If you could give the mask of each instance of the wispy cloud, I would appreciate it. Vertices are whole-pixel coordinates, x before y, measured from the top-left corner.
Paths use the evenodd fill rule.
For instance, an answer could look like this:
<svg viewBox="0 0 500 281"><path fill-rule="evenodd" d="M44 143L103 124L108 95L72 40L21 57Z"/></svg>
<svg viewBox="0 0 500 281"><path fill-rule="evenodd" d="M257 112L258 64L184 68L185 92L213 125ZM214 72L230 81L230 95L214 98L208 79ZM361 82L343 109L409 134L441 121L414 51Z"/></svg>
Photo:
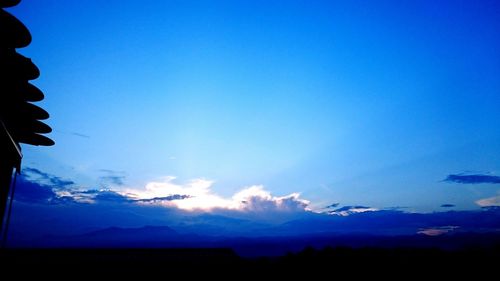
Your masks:
<svg viewBox="0 0 500 281"><path fill-rule="evenodd" d="M16 192L16 200L29 203L65 204L69 203L90 204L111 204L134 203L144 203L159 204L164 201L182 200L190 196L176 194L171 196L150 198L148 199L137 199L136 195L124 193L108 189L87 189L89 190L72 188L66 189L55 188L50 186L41 184L38 182L30 180L23 176L20 176L18 184L18 188Z"/></svg>
<svg viewBox="0 0 500 281"><path fill-rule="evenodd" d="M84 138L90 138L90 136L88 135L75 132L70 132L71 135L72 133L72 135Z"/></svg>
<svg viewBox="0 0 500 281"><path fill-rule="evenodd" d="M362 206L343 206L343 207L332 210L327 212L328 214L333 215L346 216L358 213L369 212L374 211L378 211L378 209L370 207Z"/></svg>
<svg viewBox="0 0 500 281"><path fill-rule="evenodd" d="M447 182L452 182L464 184L479 184L483 183L496 184L500 184L500 177L498 176L489 175L481 174L450 174L443 180Z"/></svg>
<svg viewBox="0 0 500 281"><path fill-rule="evenodd" d="M122 186L125 184L125 180L126 176L125 177L125 172L121 171L116 171L108 169L100 169L99 171L104 174L103 176L99 177L99 179L102 183L107 185Z"/></svg>
<svg viewBox="0 0 500 281"><path fill-rule="evenodd" d="M334 203L332 204L331 204L325 207L327 209L335 208L339 206L340 203Z"/></svg>
<svg viewBox="0 0 500 281"><path fill-rule="evenodd" d="M425 228L421 229L416 233L429 236L437 236L445 234L453 231L459 228L458 226L439 226L441 227L437 227Z"/></svg>
<svg viewBox="0 0 500 281"><path fill-rule="evenodd" d="M67 188L75 184L75 182L71 180L63 179L57 176L47 173L41 171L35 168L26 167L22 169L22 173L25 178L38 183L56 188Z"/></svg>
<svg viewBox="0 0 500 281"><path fill-rule="evenodd" d="M55 194L55 199L64 198L71 198L70 202L75 203L87 204L102 203L122 203L131 202L131 199L127 196L119 193L115 191L105 189L99 190L93 189L89 190L71 189L66 189L64 190L53 190Z"/></svg>
<svg viewBox="0 0 500 281"><path fill-rule="evenodd" d="M70 131L54 130L55 132L63 134L71 135L83 138L87 138L87 139L91 137L88 135L76 132Z"/></svg>
<svg viewBox="0 0 500 281"><path fill-rule="evenodd" d="M188 195L184 195L174 194L176 195L172 195L163 197L157 197L145 199L137 199L133 200L136 202L145 203L160 203L166 201L181 200L186 199L191 197Z"/></svg>
<svg viewBox="0 0 500 281"><path fill-rule="evenodd" d="M491 197L482 199L481 199L474 202L481 207L500 207L500 195L499 195Z"/></svg>
<svg viewBox="0 0 500 281"><path fill-rule="evenodd" d="M124 184L125 176L111 175L107 175L109 176L104 176L100 177L100 180L106 182L110 183L117 186L123 186Z"/></svg>

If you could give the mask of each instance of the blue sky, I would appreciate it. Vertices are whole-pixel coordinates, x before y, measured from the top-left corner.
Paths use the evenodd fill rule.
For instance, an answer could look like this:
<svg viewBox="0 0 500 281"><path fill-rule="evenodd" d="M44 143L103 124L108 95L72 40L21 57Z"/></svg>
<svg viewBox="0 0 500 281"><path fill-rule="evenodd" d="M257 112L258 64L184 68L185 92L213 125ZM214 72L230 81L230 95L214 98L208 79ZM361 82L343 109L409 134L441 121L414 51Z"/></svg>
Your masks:
<svg viewBox="0 0 500 281"><path fill-rule="evenodd" d="M76 196L75 190L109 189L122 194L133 194L137 200L185 193L202 201L178 200L174 207L183 208L185 203L234 208L239 195L250 194L267 202L280 202L288 198L296 204L316 211L332 203L381 209L399 207L418 212L442 211L442 204L452 204L457 211L500 205L499 186L495 180L460 180L463 176L481 175L495 179L500 175L500 92L500 5L495 1L368 1L361 3L344 1L110 1L25 1L9 10L31 29L33 43L19 52L33 59L41 71L41 77L32 83L44 91L46 98L41 104L52 116L48 119L56 145L48 148L23 146L23 165L72 182L68 196ZM201 183L201 189L188 189Z"/></svg>

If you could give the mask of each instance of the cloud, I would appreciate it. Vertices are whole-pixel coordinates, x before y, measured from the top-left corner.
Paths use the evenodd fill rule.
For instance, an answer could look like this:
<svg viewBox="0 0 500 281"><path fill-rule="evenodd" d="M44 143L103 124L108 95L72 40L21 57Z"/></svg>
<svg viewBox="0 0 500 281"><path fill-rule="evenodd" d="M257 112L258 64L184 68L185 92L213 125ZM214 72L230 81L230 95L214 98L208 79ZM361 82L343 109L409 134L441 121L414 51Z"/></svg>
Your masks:
<svg viewBox="0 0 500 281"><path fill-rule="evenodd" d="M184 195L174 194L176 195L172 195L163 197L157 197L145 199L135 199L134 202L147 203L160 203L164 201L168 201L179 200L190 198L190 196L188 195Z"/></svg>
<svg viewBox="0 0 500 281"><path fill-rule="evenodd" d="M130 202L130 198L117 192L109 190L104 190L99 192L93 197L94 202L95 201L100 202L110 202L119 203Z"/></svg>
<svg viewBox="0 0 500 281"><path fill-rule="evenodd" d="M326 212L331 215L346 216L358 213L369 212L374 211L378 211L378 209L370 207L362 206L346 206L339 208Z"/></svg>
<svg viewBox="0 0 500 281"><path fill-rule="evenodd" d="M437 236L445 234L453 231L459 228L458 226L442 226L440 227L434 227L421 229L416 233L429 236Z"/></svg>
<svg viewBox="0 0 500 281"><path fill-rule="evenodd" d="M443 204L439 207L446 208L451 208L456 206L453 204Z"/></svg>
<svg viewBox="0 0 500 281"><path fill-rule="evenodd" d="M462 232L471 231L495 231L500 229L500 206L500 196L478 200L478 205L485 206L483 210L457 211L451 212L447 210L425 214L383 209L379 210L373 207L357 205L328 209L323 213L309 211L309 202L296 193L277 197L260 185L245 187L231 196L220 196L213 190L214 182L206 179L197 179L185 182L177 182L174 177L167 177L162 180L151 182L142 188L132 189L98 189L94 188L78 189L74 187L63 189L41 184L21 176L18 180L18 186L16 194L16 208L13 221L17 226L16 237L28 236L35 237L46 234L75 233L98 227L139 227L145 225L167 225L180 233L234 237L253 236L253 237L291 235L302 235L322 233L370 233L376 235L398 234L405 235L421 234L435 236L455 231L459 227Z"/></svg>
<svg viewBox="0 0 500 281"><path fill-rule="evenodd" d="M125 193L133 194L138 202L153 202L155 198L167 198L170 196L179 196L179 199L165 200L158 202L163 205L190 211L196 210L203 211L209 211L217 209L230 210L249 212L290 212L305 211L310 202L300 198L299 193L294 193L280 197L274 196L261 185L251 186L243 189L235 194L230 198L224 198L214 193L211 188L214 182L206 179L198 179L192 180L184 184L174 183L175 177L170 176L163 179L163 181L148 183L144 189L128 189Z"/></svg>
<svg viewBox="0 0 500 281"><path fill-rule="evenodd" d="M113 175L114 176L109 175L111 176L106 176L100 177L101 180L107 182L111 183L111 184L119 186L123 186L124 184L124 182L125 176L121 176Z"/></svg>
<svg viewBox="0 0 500 281"><path fill-rule="evenodd" d="M59 177L46 173L34 168L24 168L18 177L16 187L15 200L22 202L44 204L54 205L55 204L72 203L76 202L73 196L65 191L74 185L74 182L70 180L65 180Z"/></svg>
<svg viewBox="0 0 500 281"><path fill-rule="evenodd" d="M35 168L26 167L22 169L22 174L24 178L32 182L36 182L42 185L49 186L56 188L67 188L75 184L75 182L71 180L66 180L56 176L41 171Z"/></svg>
<svg viewBox="0 0 500 281"><path fill-rule="evenodd" d="M258 185L249 187L233 195L231 206L238 210L256 212L298 212L306 210L310 202L299 198L301 194L297 193L293 193L289 195L281 197L273 197L270 192L266 191L262 185Z"/></svg>
<svg viewBox="0 0 500 281"><path fill-rule="evenodd" d="M127 196L117 192L111 190L105 189L100 190L92 189L88 190L72 189L60 190L62 189L53 189L54 196L54 200L60 200L66 197L67 201L57 201L55 202L63 203L68 202L85 204L104 203L125 203L134 201Z"/></svg>
<svg viewBox="0 0 500 281"><path fill-rule="evenodd" d="M46 173L34 168L24 168L22 173L17 182L16 201L31 203L63 204L68 203L94 204L127 203L156 203L164 201L181 200L190 196L177 194L169 196L144 199L138 199L136 194L129 194L109 189L83 189L74 187L74 182L70 180L64 180L59 177ZM103 171L110 173L115 173L115 171L107 170Z"/></svg>
<svg viewBox="0 0 500 281"><path fill-rule="evenodd" d="M99 190L95 189L90 189L88 190L84 190L79 192L79 193L86 194L96 194L100 192Z"/></svg>
<svg viewBox="0 0 500 281"><path fill-rule="evenodd" d="M500 184L500 177L498 176L487 175L479 174L450 174L443 180L447 182L452 182L464 184L479 184L483 183L496 184Z"/></svg>
<svg viewBox="0 0 500 281"><path fill-rule="evenodd" d="M15 197L16 201L31 203L43 203L54 204L77 203L116 202L122 203L132 201L128 196L111 190L103 189L87 189L89 190L75 188L75 183L70 180L65 180L53 175L46 173L34 168L24 168L22 173L18 179Z"/></svg>
<svg viewBox="0 0 500 281"><path fill-rule="evenodd" d="M71 131L63 131L59 130L55 130L53 131L61 134L65 134L75 136L82 138L86 138L86 139L90 138L90 136L85 134L80 133Z"/></svg>
<svg viewBox="0 0 500 281"><path fill-rule="evenodd" d="M175 182L175 177L169 176L160 181L150 182L141 189L127 189L123 190L111 189L85 189L72 187L73 181L65 180L32 168L26 168L23 182L26 192L17 199L26 202L30 201L59 203L104 204L120 204L127 203L155 205L186 211L198 211L205 212L217 210L222 211L234 211L248 213L292 213L308 211L309 201L300 198L300 193L293 193L283 196L274 196L261 185L256 185L244 188L229 198L225 198L213 192L212 188L214 181L203 179L195 179L182 184ZM101 170L101 172L110 174L119 172L108 170ZM30 195L28 189L37 191ZM34 185L38 188L29 187Z"/></svg>
<svg viewBox="0 0 500 281"><path fill-rule="evenodd" d="M167 197L175 195L186 196L183 200L174 200L157 202L165 206L176 207L187 210L200 209L209 209L226 206L228 202L219 196L211 192L210 188L214 182L212 181L204 179L198 179L192 180L183 185L181 184L174 183L175 177L169 176L160 181L147 183L143 189L127 189L125 192L132 195L136 199L144 201L150 199Z"/></svg>
<svg viewBox="0 0 500 281"><path fill-rule="evenodd" d="M339 206L340 203L334 203L325 207L327 209L331 208L335 208Z"/></svg>
<svg viewBox="0 0 500 281"><path fill-rule="evenodd" d="M100 169L99 171L105 174L105 175L98 178L104 183L113 185L118 186L122 186L125 184L125 180L126 176L125 177L125 172L106 169Z"/></svg>
<svg viewBox="0 0 500 281"><path fill-rule="evenodd" d="M500 207L500 195L499 195L491 197L482 199L481 199L474 202L481 207Z"/></svg>
<svg viewBox="0 0 500 281"><path fill-rule="evenodd" d="M70 134L76 136L84 138L90 138L90 136L88 135L83 134L75 132L70 132Z"/></svg>
<svg viewBox="0 0 500 281"><path fill-rule="evenodd" d="M21 201L31 203L38 203L55 204L63 202L71 202L72 199L65 197L60 197L55 193L51 187L45 186L40 184L36 182L33 182L25 178L22 174L18 179L16 185L16 190L15 197L16 201Z"/></svg>

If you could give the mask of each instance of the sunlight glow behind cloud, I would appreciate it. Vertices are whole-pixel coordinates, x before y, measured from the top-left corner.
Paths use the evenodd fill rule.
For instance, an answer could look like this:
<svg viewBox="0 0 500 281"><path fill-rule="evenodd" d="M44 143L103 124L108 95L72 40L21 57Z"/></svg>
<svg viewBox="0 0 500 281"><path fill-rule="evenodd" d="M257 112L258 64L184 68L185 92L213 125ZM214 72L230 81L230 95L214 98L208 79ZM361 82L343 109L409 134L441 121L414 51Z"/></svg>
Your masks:
<svg viewBox="0 0 500 281"><path fill-rule="evenodd" d="M189 197L177 200L163 201L156 203L169 207L175 207L183 210L192 211L196 210L203 211L210 211L214 209L224 209L240 211L259 212L275 211L282 212L294 212L309 211L308 206L310 202L300 198L300 193L293 193L285 196L279 197L274 196L261 185L254 185L243 189L235 194L230 198L223 198L212 191L213 181L205 179L195 179L190 181L185 184L180 184L173 182L176 178L172 176L168 176L163 179L163 181L149 182L143 190L137 189L128 189L124 191L127 196L132 196L136 199L146 199L176 195L185 195Z"/></svg>

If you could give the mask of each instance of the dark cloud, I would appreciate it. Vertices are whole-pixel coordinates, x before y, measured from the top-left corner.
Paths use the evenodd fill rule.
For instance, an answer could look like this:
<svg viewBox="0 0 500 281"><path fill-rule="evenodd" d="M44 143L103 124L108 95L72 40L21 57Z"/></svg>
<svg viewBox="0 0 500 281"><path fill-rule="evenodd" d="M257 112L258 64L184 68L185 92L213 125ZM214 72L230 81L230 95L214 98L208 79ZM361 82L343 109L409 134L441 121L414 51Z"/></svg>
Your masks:
<svg viewBox="0 0 500 281"><path fill-rule="evenodd" d="M453 204L443 204L439 207L446 208L451 208L456 206Z"/></svg>
<svg viewBox="0 0 500 281"><path fill-rule="evenodd" d="M100 202L107 202L122 203L131 202L132 200L128 197L124 195L118 193L114 191L108 190L104 190L96 193L91 193L95 195L91 198L95 201Z"/></svg>
<svg viewBox="0 0 500 281"><path fill-rule="evenodd" d="M101 180L107 182L111 183L111 184L120 186L124 185L125 176L111 175L110 176L106 176L100 177Z"/></svg>
<svg viewBox="0 0 500 281"><path fill-rule="evenodd" d="M355 209L370 209L370 207L362 206L343 206L343 207L335 209L334 211L333 209L334 212L347 211Z"/></svg>
<svg viewBox="0 0 500 281"><path fill-rule="evenodd" d="M129 203L135 201L132 197L125 195L109 189L105 189L99 190L95 189L83 190L78 190L72 189L74 190L67 190L66 193L68 197L74 198L74 201L87 204L88 203L106 204L107 203Z"/></svg>
<svg viewBox="0 0 500 281"><path fill-rule="evenodd" d="M15 199L21 201L32 203L46 203L50 202L53 198L57 197L50 187L43 186L37 183L28 181L22 176L17 179L16 188Z"/></svg>
<svg viewBox="0 0 500 281"><path fill-rule="evenodd" d="M35 174L39 175L43 177L48 177L48 174L41 171L35 168L27 167L26 167L22 169L22 172L26 174L26 173L31 174L29 173L34 174Z"/></svg>
<svg viewBox="0 0 500 281"><path fill-rule="evenodd" d="M491 211L499 212L500 214L500 206L482 206L480 207L484 210Z"/></svg>
<svg viewBox="0 0 500 281"><path fill-rule="evenodd" d="M107 203L114 202L118 203L131 202L134 200L126 196L110 190L101 190L95 189L81 190L70 187L75 184L72 180L68 180L46 173L35 168L26 167L23 171L17 183L16 200L28 203L45 203L54 204L77 203Z"/></svg>
<svg viewBox="0 0 500 281"><path fill-rule="evenodd" d="M325 207L326 208L334 208L338 207L340 203L334 203L332 204Z"/></svg>
<svg viewBox="0 0 500 281"><path fill-rule="evenodd" d="M487 175L479 174L450 174L443 180L447 182L452 182L464 184L478 184L485 183L496 184L500 184L500 177L498 176Z"/></svg>
<svg viewBox="0 0 500 281"><path fill-rule="evenodd" d="M55 177L51 178L51 183L56 187L61 188L65 188L67 187L75 184L75 182L70 180L64 180L58 177Z"/></svg>
<svg viewBox="0 0 500 281"><path fill-rule="evenodd" d="M34 168L27 167L22 169L22 172L23 176L31 181L37 182L43 185L49 185L56 188L67 188L75 184L75 181L63 179L61 178L41 171L35 168Z"/></svg>
<svg viewBox="0 0 500 281"><path fill-rule="evenodd" d="M91 189L87 190L79 191L79 193L84 194L98 194L100 191L96 189Z"/></svg>
<svg viewBox="0 0 500 281"><path fill-rule="evenodd" d="M17 181L17 187L15 197L17 201L28 203L63 204L69 203L90 204L88 203L99 204L122 203L157 203L164 201L180 200L189 198L192 196L176 194L164 197L158 197L147 199L135 199L133 194L128 195L119 193L109 189L101 189L103 190L93 189L83 190L70 188L62 190L58 187L62 186L66 186L74 182L67 180L67 181L43 172L37 169L31 168L25 168L25 173L20 176Z"/></svg>
<svg viewBox="0 0 500 281"><path fill-rule="evenodd" d="M174 195L172 195L164 197L157 197L146 199L137 199L133 201L135 202L154 203L160 202L163 201L167 201L180 200L190 198L192 197L188 195L184 195L176 194Z"/></svg>
<svg viewBox="0 0 500 281"><path fill-rule="evenodd" d="M70 196L58 196L50 186L43 185L37 182L30 181L23 176L20 176L17 181L16 184L15 200L28 203L39 203L52 204L71 203L75 203L74 199Z"/></svg>
<svg viewBox="0 0 500 281"><path fill-rule="evenodd" d="M121 171L116 171L108 169L100 169L99 171L106 174L106 175L100 177L99 179L103 182L118 186L122 186L124 185L126 176L125 177L125 172Z"/></svg>
<svg viewBox="0 0 500 281"><path fill-rule="evenodd" d="M333 215L341 215L343 216L352 214L365 212L367 211L371 211L375 210L374 208L363 206L358 205L356 206L345 206L332 210L331 210L326 213Z"/></svg>
<svg viewBox="0 0 500 281"><path fill-rule="evenodd" d="M112 190L107 189L105 190L89 189L91 190L75 190L69 191L69 196L82 203L89 202L101 204L110 203L158 203L164 201L180 200L190 198L192 197L188 195L183 195L177 194L164 197L158 197L146 199L135 199L133 194L122 194Z"/></svg>

